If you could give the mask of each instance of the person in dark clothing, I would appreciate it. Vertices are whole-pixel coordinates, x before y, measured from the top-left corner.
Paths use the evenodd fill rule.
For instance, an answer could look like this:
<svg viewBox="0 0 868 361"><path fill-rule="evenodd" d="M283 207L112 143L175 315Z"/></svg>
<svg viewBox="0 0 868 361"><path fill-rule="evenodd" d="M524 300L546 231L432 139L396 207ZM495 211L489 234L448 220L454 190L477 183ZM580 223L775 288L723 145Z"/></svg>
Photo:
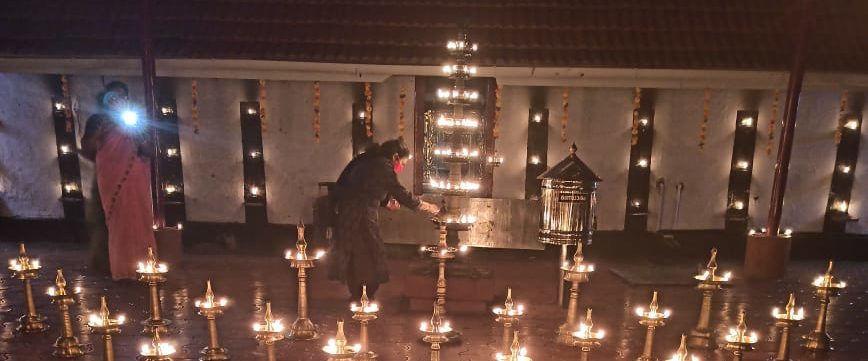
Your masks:
<svg viewBox="0 0 868 361"><path fill-rule="evenodd" d="M401 185L397 178L409 158L409 150L400 137L369 148L365 153L354 158L343 170L336 184L336 212L335 241L329 254L329 278L345 282L353 299L360 299L363 285L367 286L368 296L373 298L380 284L389 281L384 244L380 234L378 216L378 208L383 206L391 210L397 210L402 206L432 214L439 212L439 208L433 204L425 202L414 196Z"/></svg>

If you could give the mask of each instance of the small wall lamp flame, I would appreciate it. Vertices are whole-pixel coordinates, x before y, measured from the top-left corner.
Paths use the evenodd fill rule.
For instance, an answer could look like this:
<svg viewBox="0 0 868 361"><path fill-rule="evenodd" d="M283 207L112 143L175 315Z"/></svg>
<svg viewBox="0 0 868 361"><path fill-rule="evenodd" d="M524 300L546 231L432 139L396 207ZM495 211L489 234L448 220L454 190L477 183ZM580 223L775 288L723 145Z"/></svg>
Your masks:
<svg viewBox="0 0 868 361"><path fill-rule="evenodd" d="M832 206L832 210L844 213L848 212L848 206L849 208L848 202L844 200L839 200L841 201L836 201Z"/></svg>

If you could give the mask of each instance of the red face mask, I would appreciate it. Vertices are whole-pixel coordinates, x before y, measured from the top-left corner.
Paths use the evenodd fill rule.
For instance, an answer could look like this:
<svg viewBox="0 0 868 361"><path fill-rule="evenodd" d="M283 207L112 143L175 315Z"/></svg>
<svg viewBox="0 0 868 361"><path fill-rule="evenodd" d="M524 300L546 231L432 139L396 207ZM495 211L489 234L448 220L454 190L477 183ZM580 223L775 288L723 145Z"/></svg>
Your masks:
<svg viewBox="0 0 868 361"><path fill-rule="evenodd" d="M399 160L393 163L393 169L396 174L398 174L402 172L404 168L404 164Z"/></svg>

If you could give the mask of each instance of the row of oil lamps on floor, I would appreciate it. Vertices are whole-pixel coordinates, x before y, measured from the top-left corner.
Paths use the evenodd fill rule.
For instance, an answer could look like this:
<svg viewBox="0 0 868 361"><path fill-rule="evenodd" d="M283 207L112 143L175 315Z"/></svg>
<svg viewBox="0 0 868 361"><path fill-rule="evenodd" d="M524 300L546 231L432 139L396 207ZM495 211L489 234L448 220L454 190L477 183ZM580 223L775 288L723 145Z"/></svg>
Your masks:
<svg viewBox="0 0 868 361"><path fill-rule="evenodd" d="M580 348L582 360L588 360L593 349L600 345L605 332L594 329L592 310L588 309L584 320L578 323L578 296L580 284L588 281L595 266L585 262L580 244L571 261L563 263L564 279L571 283L566 321L558 330L558 342ZM439 264L433 315L430 320L419 325L423 340L431 345L431 360L439 360L440 345L461 337L444 318L446 311L446 262L455 258L461 249L447 245L445 227L441 226L438 244L421 248ZM169 321L161 317L158 285L166 281L169 266L158 261L150 248L147 259L138 265L139 280L149 286L150 316L143 322L144 332L153 335L152 342L142 346L139 361L170 361L175 350L171 345L160 340L160 334L167 330ZM710 318L713 293L730 284L732 274L717 275L716 250L712 250L710 259L704 271L693 277L699 282L697 287L702 293L702 304L696 327L682 337L680 347L668 361L687 361L696 359L688 354L687 347L704 351L714 348ZM379 306L369 301L365 289L359 304L352 304L353 319L360 322L360 344L350 345L343 331L343 321L338 321L337 333L322 349L330 360L354 359L374 359L377 355L368 348L368 324L378 318ZM319 330L308 317L306 270L315 267L323 252L309 257L301 225L296 250L287 252L286 257L298 272L298 317L290 328L287 338L295 340L311 340L319 338ZM79 357L85 353L85 346L79 343L73 330L70 308L79 289L68 290L62 270L58 269L54 287L49 288L47 293L60 312L63 326L60 337L55 341L53 355L65 358ZM38 277L41 266L38 260L30 260L22 243L17 258L9 262L13 277L23 282L27 313L19 318L18 330L27 333L43 332L48 329L45 318L37 313L30 280ZM812 284L820 301L820 310L815 329L804 337L806 348L813 351L829 350L831 340L826 331L826 318L831 297L837 296L846 284L833 276L831 261L825 274L816 278ZM503 325L502 351L495 356L500 361L531 361L519 343L514 327L526 313L525 306L513 302L511 289L508 289L505 304L492 310L497 322ZM195 301L195 305L208 323L209 343L200 353L203 361L230 360L227 350L218 344L216 318L223 313L228 300L216 297L208 281L203 299ZM804 310L796 307L795 298L791 295L783 311L776 308L771 312L780 331L775 361L789 361L790 329L796 327L804 318ZM88 325L92 333L103 336L104 360L114 361L112 337L119 333L125 318L121 315L112 318L102 296L99 312L90 315ZM636 308L641 324L647 327L644 348L637 361L657 360L652 354L655 329L665 325L671 311L659 308L657 292L654 292L648 309ZM266 302L264 319L252 325L257 339L265 348L268 361L276 360L275 343L284 339L284 327L279 319L273 319L270 302ZM735 360L741 360L744 353L752 350L758 341L756 333L748 332L743 311L738 324L725 338L725 349L732 352Z"/></svg>
<svg viewBox="0 0 868 361"><path fill-rule="evenodd" d="M590 351L597 346L604 335L602 331L592 332L591 309L588 309L585 322L577 324L579 284L588 282L590 273L594 272L594 266L585 262L580 243L571 263L566 261L561 268L565 280L571 283L566 322L558 328L559 343L582 347L582 360L588 360ZM718 276L717 249L712 249L710 258L704 271L694 277L698 282L697 288L702 294L701 308L696 326L686 335L682 335L680 347L668 361L691 361L697 359L687 353L688 347L695 350L714 350L714 333L710 326L712 299L715 292L730 285L732 277L730 271ZM831 260L824 275L816 277L812 283L820 303L820 310L814 330L803 337L804 341L803 345L808 351L819 352L830 350L831 338L826 331L828 309L831 298L837 296L847 284L833 276L833 263ZM773 309L772 316L779 331L778 343L773 361L789 361L790 347L789 342L791 329L798 326L805 317L803 308L796 309L794 293L790 293L788 301L782 311L777 308ZM648 310L640 307L635 310L640 319L639 323L647 328L643 350L637 361L651 361L658 359L652 355L655 329L664 326L671 313L669 310L661 310L658 304L658 293L654 291ZM725 342L724 349L732 352L734 360L741 361L744 353L753 350L758 341L758 337L755 332L748 332L745 322L745 314L743 310L739 316L739 322L724 338Z"/></svg>

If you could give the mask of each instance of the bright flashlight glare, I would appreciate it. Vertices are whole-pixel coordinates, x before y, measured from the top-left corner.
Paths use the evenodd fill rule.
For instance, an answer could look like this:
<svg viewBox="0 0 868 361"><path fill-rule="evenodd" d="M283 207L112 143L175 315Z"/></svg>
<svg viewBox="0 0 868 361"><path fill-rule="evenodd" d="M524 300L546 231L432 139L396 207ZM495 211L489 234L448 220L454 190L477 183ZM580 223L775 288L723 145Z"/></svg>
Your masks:
<svg viewBox="0 0 868 361"><path fill-rule="evenodd" d="M137 125L138 121L138 114L132 111L127 110L127 111L122 112L121 117L124 123L128 126L133 126Z"/></svg>

